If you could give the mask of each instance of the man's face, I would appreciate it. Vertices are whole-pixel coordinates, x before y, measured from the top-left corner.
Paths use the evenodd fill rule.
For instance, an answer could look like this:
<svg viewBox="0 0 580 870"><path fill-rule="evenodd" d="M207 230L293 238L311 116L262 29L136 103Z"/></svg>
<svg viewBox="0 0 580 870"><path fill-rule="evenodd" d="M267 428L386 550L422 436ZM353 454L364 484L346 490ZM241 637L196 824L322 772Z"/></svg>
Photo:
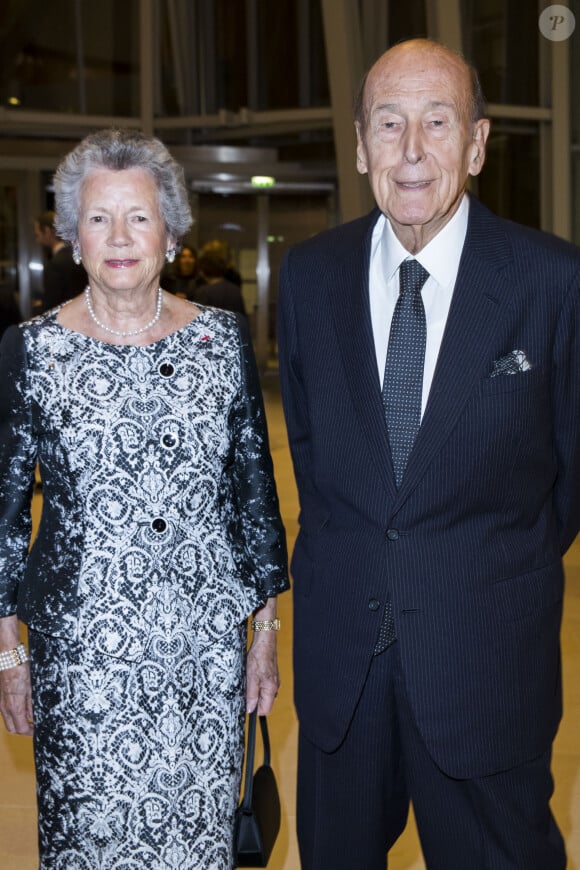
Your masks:
<svg viewBox="0 0 580 870"><path fill-rule="evenodd" d="M416 252L426 245L450 219L459 205L468 175L477 175L483 166L489 122L486 118L473 123L470 119L470 75L461 61L441 48L428 46L423 43L407 43L390 50L373 67L367 79L364 95L365 123L364 128L357 122L357 167L360 173L368 173L370 185L378 205L390 220L397 236L410 252Z"/></svg>
<svg viewBox="0 0 580 870"><path fill-rule="evenodd" d="M51 231L48 227L42 227L37 223L35 221L34 228L35 236L37 240L42 246L47 248L51 248L52 243L53 239L53 235Z"/></svg>

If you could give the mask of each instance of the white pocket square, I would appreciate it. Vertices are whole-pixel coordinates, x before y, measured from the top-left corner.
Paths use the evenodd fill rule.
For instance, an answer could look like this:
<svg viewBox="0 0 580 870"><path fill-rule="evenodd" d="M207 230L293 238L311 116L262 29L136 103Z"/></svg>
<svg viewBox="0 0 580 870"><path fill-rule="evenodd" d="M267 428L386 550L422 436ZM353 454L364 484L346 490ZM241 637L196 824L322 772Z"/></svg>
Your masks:
<svg viewBox="0 0 580 870"><path fill-rule="evenodd" d="M512 352L494 361L492 371L490 377L516 374L530 370L532 367L526 355L525 351L521 350L513 350Z"/></svg>

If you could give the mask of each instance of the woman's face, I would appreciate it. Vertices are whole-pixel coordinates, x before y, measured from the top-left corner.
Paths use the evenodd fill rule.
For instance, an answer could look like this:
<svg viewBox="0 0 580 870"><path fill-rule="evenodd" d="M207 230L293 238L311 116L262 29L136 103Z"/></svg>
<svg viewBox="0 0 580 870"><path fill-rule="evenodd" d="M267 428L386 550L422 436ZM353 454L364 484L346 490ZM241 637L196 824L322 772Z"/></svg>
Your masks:
<svg viewBox="0 0 580 870"><path fill-rule="evenodd" d="M79 220L79 243L84 266L88 274L91 287L107 292L132 291L146 291L152 288L157 289L167 250L173 246L173 241L168 239L163 218L160 214L156 184L151 174L142 167L116 171L105 169L94 170L86 177L81 190Z"/></svg>
<svg viewBox="0 0 580 870"><path fill-rule="evenodd" d="M179 270L181 275L185 277L192 276L195 270L196 260L191 248L185 247L181 250L179 257Z"/></svg>

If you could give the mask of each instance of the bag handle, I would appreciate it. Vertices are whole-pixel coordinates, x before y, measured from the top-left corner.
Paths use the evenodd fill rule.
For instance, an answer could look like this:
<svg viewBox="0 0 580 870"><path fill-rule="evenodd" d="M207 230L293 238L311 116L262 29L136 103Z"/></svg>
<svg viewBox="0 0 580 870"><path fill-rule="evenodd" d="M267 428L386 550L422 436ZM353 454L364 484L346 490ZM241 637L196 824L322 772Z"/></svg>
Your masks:
<svg viewBox="0 0 580 870"><path fill-rule="evenodd" d="M246 761L245 780L243 798L240 808L242 812L252 812L252 797L254 777L254 765L256 733L257 708L248 716L248 732L246 754ZM264 766L270 766L270 743L266 716L259 716L261 730L264 749Z"/></svg>

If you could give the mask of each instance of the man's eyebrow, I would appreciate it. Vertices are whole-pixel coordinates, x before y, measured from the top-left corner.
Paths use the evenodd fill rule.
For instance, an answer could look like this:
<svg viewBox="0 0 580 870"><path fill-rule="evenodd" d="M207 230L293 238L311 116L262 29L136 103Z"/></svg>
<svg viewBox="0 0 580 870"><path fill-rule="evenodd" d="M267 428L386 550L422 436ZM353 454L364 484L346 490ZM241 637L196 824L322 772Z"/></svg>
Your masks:
<svg viewBox="0 0 580 870"><path fill-rule="evenodd" d="M398 103L382 103L372 109L373 112L378 112L387 110L388 111L396 111L400 108Z"/></svg>
<svg viewBox="0 0 580 870"><path fill-rule="evenodd" d="M454 103L448 101L440 100L435 101L431 101L428 105L429 108L444 108L451 109L455 111L456 107Z"/></svg>

